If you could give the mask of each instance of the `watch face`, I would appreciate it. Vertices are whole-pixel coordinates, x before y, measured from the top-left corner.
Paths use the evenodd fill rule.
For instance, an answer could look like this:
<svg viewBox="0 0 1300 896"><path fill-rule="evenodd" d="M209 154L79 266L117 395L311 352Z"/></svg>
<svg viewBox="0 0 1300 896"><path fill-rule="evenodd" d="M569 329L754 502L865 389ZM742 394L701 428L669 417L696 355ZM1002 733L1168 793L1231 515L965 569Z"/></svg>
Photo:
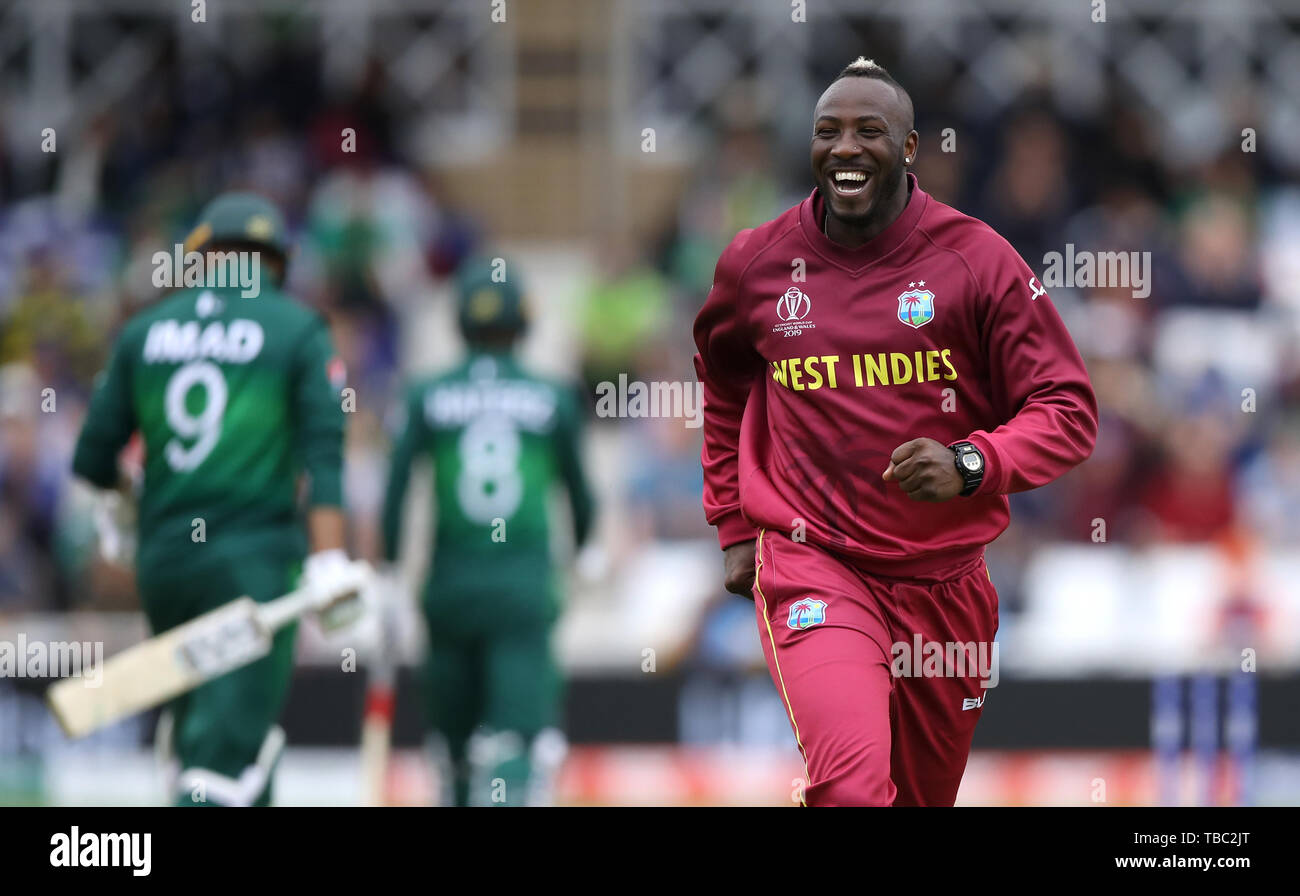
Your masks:
<svg viewBox="0 0 1300 896"><path fill-rule="evenodd" d="M973 451L969 451L963 454L962 459L963 466L970 472L976 472L980 470L983 464L982 457L977 453Z"/></svg>

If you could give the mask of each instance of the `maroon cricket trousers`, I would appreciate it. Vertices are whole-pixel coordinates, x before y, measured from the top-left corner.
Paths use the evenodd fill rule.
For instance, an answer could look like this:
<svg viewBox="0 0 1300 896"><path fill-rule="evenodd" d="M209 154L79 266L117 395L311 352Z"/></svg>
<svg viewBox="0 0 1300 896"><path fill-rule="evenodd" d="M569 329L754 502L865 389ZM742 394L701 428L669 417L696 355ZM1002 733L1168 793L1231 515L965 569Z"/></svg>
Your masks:
<svg viewBox="0 0 1300 896"><path fill-rule="evenodd" d="M955 801L988 685L996 683L996 651L992 647L998 624L997 596L982 554L950 566L907 577L870 574L845 557L764 529L757 542L754 594L758 627L769 671L787 711L809 778L804 798L807 805L902 806L951 806Z"/></svg>

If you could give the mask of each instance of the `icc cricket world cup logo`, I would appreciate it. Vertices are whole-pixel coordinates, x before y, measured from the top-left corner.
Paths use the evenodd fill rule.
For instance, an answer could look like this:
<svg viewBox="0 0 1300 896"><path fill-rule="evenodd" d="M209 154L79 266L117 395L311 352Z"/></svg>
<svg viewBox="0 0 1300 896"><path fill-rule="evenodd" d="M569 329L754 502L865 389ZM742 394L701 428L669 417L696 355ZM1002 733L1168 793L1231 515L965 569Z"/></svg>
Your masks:
<svg viewBox="0 0 1300 896"><path fill-rule="evenodd" d="M801 320L807 316L811 309L811 299L797 287L792 286L777 301L777 315L782 321L789 322Z"/></svg>

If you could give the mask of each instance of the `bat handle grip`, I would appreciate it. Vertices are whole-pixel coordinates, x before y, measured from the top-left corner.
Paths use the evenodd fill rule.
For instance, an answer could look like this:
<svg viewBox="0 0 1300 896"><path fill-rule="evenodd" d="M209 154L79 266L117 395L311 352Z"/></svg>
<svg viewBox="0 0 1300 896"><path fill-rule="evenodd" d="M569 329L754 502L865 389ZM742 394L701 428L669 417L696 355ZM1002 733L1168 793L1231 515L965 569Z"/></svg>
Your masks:
<svg viewBox="0 0 1300 896"><path fill-rule="evenodd" d="M268 632L273 632L310 611L325 612L347 602L360 600L363 590L368 586L369 566L361 561L351 562L345 571L346 577L331 583L331 589L327 592L319 585L306 585L258 607L258 619Z"/></svg>
<svg viewBox="0 0 1300 896"><path fill-rule="evenodd" d="M257 613L259 622L268 633L273 633L312 609L317 601L317 595L309 589L303 588L292 592L258 607Z"/></svg>

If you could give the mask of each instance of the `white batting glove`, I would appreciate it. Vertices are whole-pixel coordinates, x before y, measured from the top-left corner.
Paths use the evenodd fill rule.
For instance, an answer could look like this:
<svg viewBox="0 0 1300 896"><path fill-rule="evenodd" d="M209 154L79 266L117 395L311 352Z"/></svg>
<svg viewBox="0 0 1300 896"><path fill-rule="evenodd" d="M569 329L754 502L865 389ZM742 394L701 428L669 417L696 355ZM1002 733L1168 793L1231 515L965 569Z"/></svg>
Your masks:
<svg viewBox="0 0 1300 896"><path fill-rule="evenodd" d="M365 561L351 561L343 549L331 549L310 554L305 560L300 587L310 590L314 596L314 602L323 630L333 632L355 624L367 614L367 599L372 591L373 572Z"/></svg>

